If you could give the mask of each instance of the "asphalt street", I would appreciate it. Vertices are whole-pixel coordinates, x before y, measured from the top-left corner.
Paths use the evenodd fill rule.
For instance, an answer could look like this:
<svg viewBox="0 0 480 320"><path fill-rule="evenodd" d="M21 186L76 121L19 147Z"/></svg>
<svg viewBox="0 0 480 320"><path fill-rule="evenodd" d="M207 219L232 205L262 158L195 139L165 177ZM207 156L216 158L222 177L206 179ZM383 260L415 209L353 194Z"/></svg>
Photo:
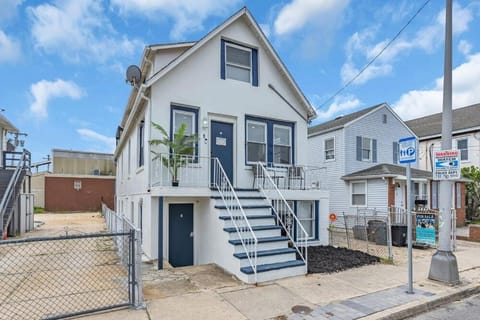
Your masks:
<svg viewBox="0 0 480 320"><path fill-rule="evenodd" d="M466 299L458 301L452 303L415 317L409 319L424 320L444 320L451 319L472 320L476 320L480 318L480 294Z"/></svg>

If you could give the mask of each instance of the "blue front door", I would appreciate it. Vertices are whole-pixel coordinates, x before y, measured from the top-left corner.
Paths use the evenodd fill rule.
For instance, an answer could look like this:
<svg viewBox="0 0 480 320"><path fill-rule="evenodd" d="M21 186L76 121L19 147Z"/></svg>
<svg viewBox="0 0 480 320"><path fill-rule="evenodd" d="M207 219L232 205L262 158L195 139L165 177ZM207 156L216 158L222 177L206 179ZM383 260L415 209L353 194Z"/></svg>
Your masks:
<svg viewBox="0 0 480 320"><path fill-rule="evenodd" d="M211 121L211 135L210 139L211 143L211 157L214 158L214 157L218 158L224 170L233 186L233 124L215 121ZM212 182L213 180L213 167L211 168L212 176Z"/></svg>
<svg viewBox="0 0 480 320"><path fill-rule="evenodd" d="M193 265L193 204L169 204L169 262L172 266L176 267Z"/></svg>

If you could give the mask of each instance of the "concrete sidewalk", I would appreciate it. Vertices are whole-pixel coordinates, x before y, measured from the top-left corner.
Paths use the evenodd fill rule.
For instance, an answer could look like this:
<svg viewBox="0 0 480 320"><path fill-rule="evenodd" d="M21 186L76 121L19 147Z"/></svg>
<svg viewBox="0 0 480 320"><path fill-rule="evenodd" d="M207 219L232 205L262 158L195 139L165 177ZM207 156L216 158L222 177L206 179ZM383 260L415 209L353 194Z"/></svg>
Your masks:
<svg viewBox="0 0 480 320"><path fill-rule="evenodd" d="M87 319L276 319L401 319L466 296L480 292L480 244L458 240L456 255L459 267L461 284L453 287L427 279L432 254L435 250L414 250L414 294L406 294L407 270L406 260L402 259L396 265L382 264L372 265L333 274L314 274L290 278L256 286L242 284L213 265L171 269L156 271L153 265L146 268L145 285L146 308L141 310L122 310L83 317Z"/></svg>

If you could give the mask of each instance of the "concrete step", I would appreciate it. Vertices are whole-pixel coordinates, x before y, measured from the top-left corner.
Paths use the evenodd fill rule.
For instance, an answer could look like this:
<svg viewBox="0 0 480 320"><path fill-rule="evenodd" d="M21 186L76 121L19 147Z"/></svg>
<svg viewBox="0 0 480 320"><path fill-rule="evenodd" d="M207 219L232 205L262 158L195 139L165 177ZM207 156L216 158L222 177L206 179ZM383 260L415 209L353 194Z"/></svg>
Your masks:
<svg viewBox="0 0 480 320"><path fill-rule="evenodd" d="M257 238L268 237L275 237L281 235L281 227L274 225L264 225L262 226L251 226L252 230ZM234 240L239 239L240 236L235 227L225 227L223 230L229 233L230 240ZM243 238L251 238L251 231L245 227L246 228L240 228L240 233Z"/></svg>
<svg viewBox="0 0 480 320"><path fill-rule="evenodd" d="M281 236L277 236L275 237L271 237L257 238L258 242L257 247L257 251L271 250L284 248L288 247L288 238ZM235 240L229 240L228 242L234 246L234 253L241 253L245 251L242 244L241 240L237 239ZM253 239L243 239L248 243L252 243Z"/></svg>
<svg viewBox="0 0 480 320"><path fill-rule="evenodd" d="M296 250L293 248L283 248L279 249L269 250L257 251L257 264L259 265L277 263L294 260L296 259ZM240 266L245 267L250 266L250 263L245 252L243 252L234 254L234 257L240 260Z"/></svg>
<svg viewBox="0 0 480 320"><path fill-rule="evenodd" d="M247 216L248 221L251 226L263 226L268 225L270 226L275 224L275 220L273 215L269 214L265 215L263 215ZM231 217L227 215L223 215L218 218L225 221L224 222L224 227L226 228L233 227L235 226L233 221ZM246 223L241 216L235 216L233 217L238 226L241 227L246 226Z"/></svg>
<svg viewBox="0 0 480 320"><path fill-rule="evenodd" d="M263 204L259 205L247 205L241 204L243 210L247 216L262 215L271 214L272 212L271 206ZM222 204L217 204L214 208L220 211L220 215L227 215L228 211L226 206ZM236 209L239 207L233 207L234 211L240 213L239 209Z"/></svg>
<svg viewBox="0 0 480 320"><path fill-rule="evenodd" d="M257 275L256 280L254 274L250 267L241 268L241 273L247 276L242 278L248 283L255 283L255 280L258 282L262 282L271 281L288 277L296 276L301 275L305 275L307 271L307 267L302 260L292 260L287 262L275 263L263 265L258 265L257 270Z"/></svg>

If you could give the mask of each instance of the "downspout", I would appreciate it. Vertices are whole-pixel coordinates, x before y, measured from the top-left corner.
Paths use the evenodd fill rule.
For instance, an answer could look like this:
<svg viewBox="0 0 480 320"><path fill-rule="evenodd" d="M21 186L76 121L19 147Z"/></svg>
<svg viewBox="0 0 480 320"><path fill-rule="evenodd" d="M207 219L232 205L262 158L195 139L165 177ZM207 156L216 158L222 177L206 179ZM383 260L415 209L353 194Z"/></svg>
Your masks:
<svg viewBox="0 0 480 320"><path fill-rule="evenodd" d="M146 112L148 116L148 120L146 118L146 121L148 121L148 125L149 130L144 130L145 137L147 142L146 147L144 151L146 154L144 155L144 159L145 163L144 164L146 167L146 173L148 178L147 187L147 191L150 192L151 184L151 176L150 172L151 172L150 150L150 143L149 143L151 136L151 120L152 116L151 99L150 97L146 96L144 92L145 88L143 88L141 92L141 99L145 99L147 101L148 105ZM148 166L146 163L148 160Z"/></svg>

